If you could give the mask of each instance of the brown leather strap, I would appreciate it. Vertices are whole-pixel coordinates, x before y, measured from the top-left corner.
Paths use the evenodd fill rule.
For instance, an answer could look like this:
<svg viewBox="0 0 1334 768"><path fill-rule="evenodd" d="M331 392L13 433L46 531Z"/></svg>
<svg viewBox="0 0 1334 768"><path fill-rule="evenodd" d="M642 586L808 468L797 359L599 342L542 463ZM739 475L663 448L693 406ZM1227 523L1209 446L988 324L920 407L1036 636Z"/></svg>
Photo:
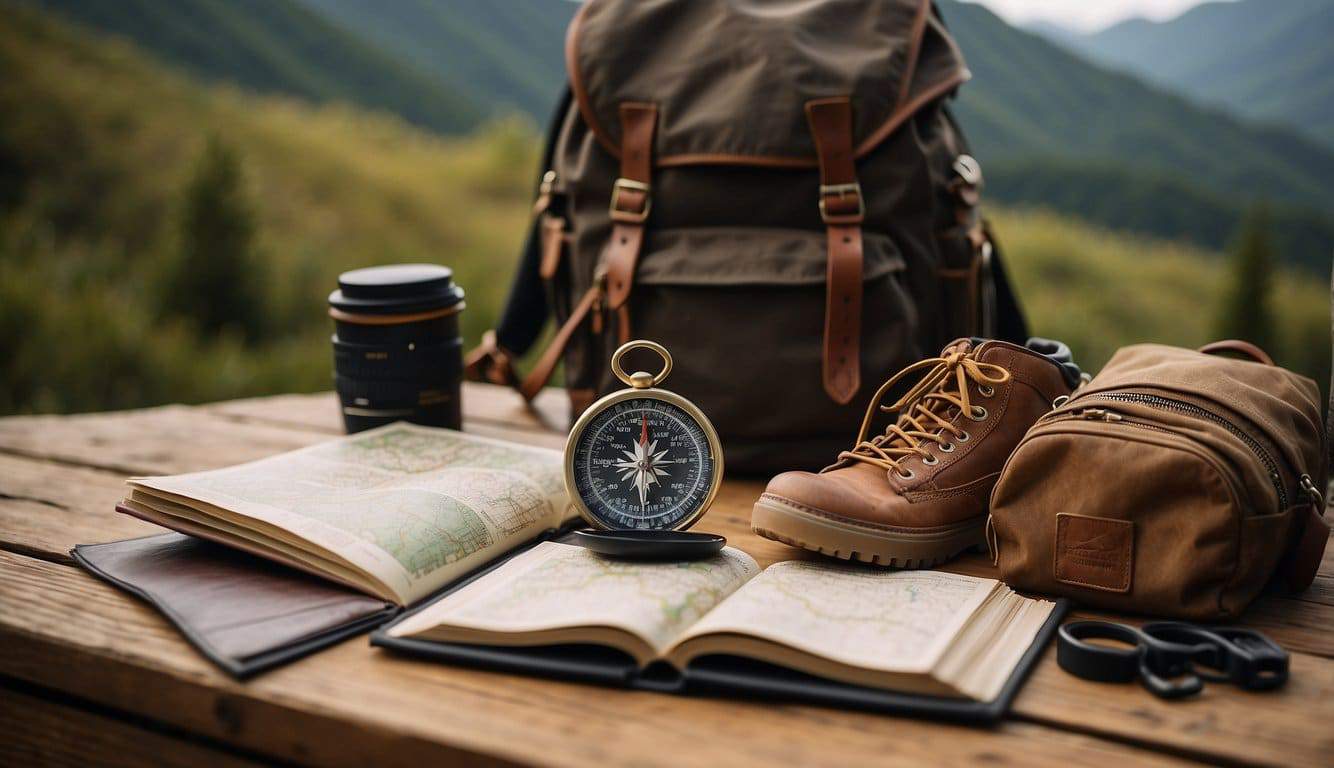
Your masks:
<svg viewBox="0 0 1334 768"><path fill-rule="evenodd" d="M530 401L535 397L551 378L571 337L588 314L591 307L601 297L602 287L596 283L585 294L575 307L566 321L558 330L538 361L519 387L519 392L525 399Z"/></svg>
<svg viewBox="0 0 1334 768"><path fill-rule="evenodd" d="M1311 585L1320 568L1326 546L1330 536L1330 526L1313 503L1306 507L1307 511L1296 521L1298 525L1302 526L1292 546L1279 564L1279 572L1289 590L1300 593Z"/></svg>
<svg viewBox="0 0 1334 768"><path fill-rule="evenodd" d="M819 209L827 228L827 288L823 354L823 382L826 393L837 403L846 404L852 400L860 386L860 321L861 317L863 250L861 224L864 218L864 203L853 160L853 128L851 103L848 96L806 102L806 114L818 155L820 172Z"/></svg>
<svg viewBox="0 0 1334 768"><path fill-rule="evenodd" d="M562 219L552 216L544 216L540 224L540 234L541 256L539 267L540 276L546 280L552 279L558 270L562 251L564 230L564 223Z"/></svg>
<svg viewBox="0 0 1334 768"><path fill-rule="evenodd" d="M512 362L512 355L498 344L494 329L485 332L478 347L470 352L464 362L464 377L468 380L517 387L518 381Z"/></svg>
<svg viewBox="0 0 1334 768"><path fill-rule="evenodd" d="M652 151L657 115L657 106L650 103L626 102L619 107L622 131L620 178L614 184L609 210L613 226L605 257L608 281L608 304L614 310L625 305L632 287L637 260L642 246L645 222L651 209L651 171Z"/></svg>
<svg viewBox="0 0 1334 768"><path fill-rule="evenodd" d="M1273 359L1263 350L1254 344L1243 340L1230 339L1213 342L1198 348L1198 352L1206 354L1217 354L1223 352L1231 352L1245 356L1266 365L1275 365Z"/></svg>

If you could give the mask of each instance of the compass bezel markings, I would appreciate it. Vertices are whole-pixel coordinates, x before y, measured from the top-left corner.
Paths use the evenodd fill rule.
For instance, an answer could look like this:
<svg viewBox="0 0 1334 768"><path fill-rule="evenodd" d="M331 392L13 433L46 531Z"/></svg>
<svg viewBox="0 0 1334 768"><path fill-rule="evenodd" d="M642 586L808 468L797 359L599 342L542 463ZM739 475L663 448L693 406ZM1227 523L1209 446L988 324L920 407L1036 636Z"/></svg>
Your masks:
<svg viewBox="0 0 1334 768"><path fill-rule="evenodd" d="M600 509L591 513L598 517L610 517L604 522L639 527L644 526L653 527L656 521L675 523L682 510L690 511L707 500L716 463L713 459L706 429L684 409L665 399L636 393L639 397L628 398L622 402L613 404L595 415L578 439L574 456L583 485ZM632 509L621 509L621 501L604 493L597 481L606 482L606 478L595 476L593 465L599 441L611 442L608 432L612 427L639 414L662 418L672 424L690 443L684 447L689 482L689 489L667 508L645 516L635 515Z"/></svg>

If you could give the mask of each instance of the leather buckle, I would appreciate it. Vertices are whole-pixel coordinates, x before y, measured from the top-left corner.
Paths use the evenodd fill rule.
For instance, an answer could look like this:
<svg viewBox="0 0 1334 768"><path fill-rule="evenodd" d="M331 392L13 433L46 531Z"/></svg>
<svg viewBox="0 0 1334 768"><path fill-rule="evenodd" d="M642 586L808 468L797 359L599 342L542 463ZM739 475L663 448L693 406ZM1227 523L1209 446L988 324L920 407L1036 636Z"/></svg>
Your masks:
<svg viewBox="0 0 1334 768"><path fill-rule="evenodd" d="M614 184L609 207L609 215L613 221L633 223L643 223L648 217L651 207L650 184L621 177L617 179ZM623 192L635 192L642 193L644 200L642 209L637 211L620 208L621 198Z"/></svg>
<svg viewBox="0 0 1334 768"><path fill-rule="evenodd" d="M819 189L819 208L822 219L827 224L838 224L859 223L864 219L865 211L865 202L859 182L838 184L821 185ZM829 197L834 197L841 201L849 197L855 197L858 209L856 213L828 213L826 204Z"/></svg>

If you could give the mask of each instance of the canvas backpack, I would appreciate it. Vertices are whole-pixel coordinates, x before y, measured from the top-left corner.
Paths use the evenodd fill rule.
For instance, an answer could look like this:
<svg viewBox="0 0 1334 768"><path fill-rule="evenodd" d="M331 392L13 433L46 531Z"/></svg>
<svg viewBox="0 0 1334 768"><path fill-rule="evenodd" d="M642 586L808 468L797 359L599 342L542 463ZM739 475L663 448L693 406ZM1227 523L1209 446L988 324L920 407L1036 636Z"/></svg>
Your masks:
<svg viewBox="0 0 1334 768"><path fill-rule="evenodd" d="M531 400L561 363L574 415L621 384L608 369L611 353L625 340L644 337L666 345L676 360L668 387L698 404L719 429L729 469L753 472L824 466L851 443L868 398L880 382L903 366L935 353L953 338L977 335L1024 342L1025 324L1001 267L999 250L977 210L981 172L946 104L970 73L932 2L919 0L588 0L573 19L565 41L569 87L551 127L532 229L500 323L466 361L469 378L513 385ZM550 317L557 331L528 374L520 377L514 362L536 343Z"/></svg>

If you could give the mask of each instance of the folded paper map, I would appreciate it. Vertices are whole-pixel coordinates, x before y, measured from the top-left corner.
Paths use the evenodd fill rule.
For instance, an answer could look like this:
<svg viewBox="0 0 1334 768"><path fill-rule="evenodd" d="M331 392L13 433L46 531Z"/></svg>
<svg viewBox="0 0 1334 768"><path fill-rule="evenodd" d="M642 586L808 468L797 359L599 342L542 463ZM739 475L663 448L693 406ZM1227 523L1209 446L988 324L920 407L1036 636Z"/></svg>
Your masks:
<svg viewBox="0 0 1334 768"><path fill-rule="evenodd" d="M647 564L606 559L580 547L546 541L473 582L410 615L385 631L389 637L483 646L533 647L578 644L606 646L627 653L642 668L661 660L682 671L698 658L723 654L763 661L844 684L990 702L1000 693L1054 610L1054 603L1022 597L996 580L933 571L894 571L811 561L779 562L762 571L749 555L729 547L711 559L693 562Z"/></svg>
<svg viewBox="0 0 1334 768"><path fill-rule="evenodd" d="M398 423L262 460L223 469L172 476L132 478L121 511L178 531L218 541L350 586L398 605L411 604L468 572L562 524L573 514L565 497L559 451L502 442L454 431Z"/></svg>

